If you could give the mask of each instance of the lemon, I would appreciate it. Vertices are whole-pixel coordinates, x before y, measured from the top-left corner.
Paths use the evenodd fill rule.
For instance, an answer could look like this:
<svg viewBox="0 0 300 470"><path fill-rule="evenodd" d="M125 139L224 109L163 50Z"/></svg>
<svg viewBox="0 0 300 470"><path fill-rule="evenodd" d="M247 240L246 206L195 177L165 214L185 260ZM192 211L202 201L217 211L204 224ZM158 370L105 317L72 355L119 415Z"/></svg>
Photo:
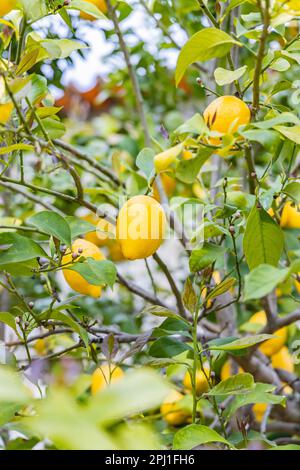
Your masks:
<svg viewBox="0 0 300 470"><path fill-rule="evenodd" d="M173 389L168 395L161 406L160 411L163 417L167 423L173 426L177 426L185 423L190 416L190 413L180 407L180 402L184 396L179 392Z"/></svg>
<svg viewBox="0 0 300 470"><path fill-rule="evenodd" d="M127 201L121 209L118 216L117 221L116 234L124 257L131 260L147 258L157 251L163 241L166 225L166 218L162 206L153 198L149 196L135 196Z"/></svg>
<svg viewBox="0 0 300 470"><path fill-rule="evenodd" d="M107 6L105 0L83 0L86 2L94 5L104 14L106 14L108 9L107 10ZM92 21L96 19L95 17L87 13L83 12L81 12L80 15L81 18Z"/></svg>
<svg viewBox="0 0 300 470"><path fill-rule="evenodd" d="M15 8L17 2L15 1L17 0L1 0L0 3L0 17L2 17L8 14L9 12Z"/></svg>
<svg viewBox="0 0 300 470"><path fill-rule="evenodd" d="M238 130L239 126L249 124L251 117L251 113L246 103L234 96L222 96L212 101L205 110L203 115L207 126L212 131L216 131L223 134L233 134ZM220 143L220 139L216 138L210 140L216 145Z"/></svg>
<svg viewBox="0 0 300 470"><path fill-rule="evenodd" d="M73 242L72 248L72 252L65 255L62 260L62 265L68 264L72 264L72 253L78 254L78 258L76 258L74 262L77 262L80 257L91 258L95 260L101 260L105 258L103 254L97 246L90 242L86 240L82 239L78 239ZM72 289L79 293L93 297L99 297L101 294L101 286L92 285L87 281L78 273L69 269L63 268L63 273L66 281Z"/></svg>
<svg viewBox="0 0 300 470"><path fill-rule="evenodd" d="M209 389L209 385L206 377L210 378L209 377L210 372L209 368L205 366L204 371L200 369L197 369L196 374L196 389L197 395L199 395L208 391ZM187 372L184 377L183 384L185 388L185 389L190 391L192 390L192 386L191 377L189 372Z"/></svg>
<svg viewBox="0 0 300 470"><path fill-rule="evenodd" d="M300 212L297 207L293 207L291 202L289 202L284 205L281 216L280 220L280 224L282 228L286 228L299 229L300 227Z"/></svg>
<svg viewBox="0 0 300 470"><path fill-rule="evenodd" d="M271 356L279 351L287 340L287 328L283 327L273 333L275 337L267 340L260 345L259 348L266 356ZM266 325L267 321L266 315L264 311L259 311L250 318L249 323L257 323L263 327Z"/></svg>
<svg viewBox="0 0 300 470"><path fill-rule="evenodd" d="M112 364L110 366L107 364L105 364L100 367L96 369L92 375L92 379L91 390L92 395L95 395L101 390L111 383L119 380L123 378L124 374L123 370L119 367Z"/></svg>

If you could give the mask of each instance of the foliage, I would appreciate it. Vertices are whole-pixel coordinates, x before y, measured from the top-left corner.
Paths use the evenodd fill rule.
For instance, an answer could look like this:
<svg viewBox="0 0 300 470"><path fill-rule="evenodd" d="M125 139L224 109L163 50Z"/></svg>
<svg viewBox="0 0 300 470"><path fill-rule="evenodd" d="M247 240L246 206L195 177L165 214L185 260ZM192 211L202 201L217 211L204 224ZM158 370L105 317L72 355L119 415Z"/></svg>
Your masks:
<svg viewBox="0 0 300 470"><path fill-rule="evenodd" d="M300 211L300 136L299 95L300 39L299 26L300 10L293 1L261 0L200 1L196 0L155 1L20 0L7 11L0 11L0 360L0 446L5 449L115 449L245 449L255 440L257 449L299 449L299 375ZM76 58L91 54L84 30L100 32L112 51L106 58L111 71L90 90L83 92L63 84L63 74ZM140 195L143 201L138 227L146 228L146 239L128 237L131 255L129 261L115 232L120 207ZM275 369L263 346L275 343L279 330L288 350L289 362ZM93 371L108 363L109 380L98 393L92 393ZM157 33L149 45L130 24L141 14L146 28ZM75 241L84 237L89 249L73 251ZM204 112L208 104L220 96L223 108L213 102L215 113ZM263 309L265 322L257 324L250 317ZM159 207L160 220L151 219L150 206ZM126 373L118 380L112 380L116 365ZM83 287L90 286L91 296L82 295ZM55 88L64 94L59 100L53 96ZM163 238L164 215L169 225ZM224 367L228 367L229 376L224 379ZM175 52L177 64L170 64Z"/></svg>

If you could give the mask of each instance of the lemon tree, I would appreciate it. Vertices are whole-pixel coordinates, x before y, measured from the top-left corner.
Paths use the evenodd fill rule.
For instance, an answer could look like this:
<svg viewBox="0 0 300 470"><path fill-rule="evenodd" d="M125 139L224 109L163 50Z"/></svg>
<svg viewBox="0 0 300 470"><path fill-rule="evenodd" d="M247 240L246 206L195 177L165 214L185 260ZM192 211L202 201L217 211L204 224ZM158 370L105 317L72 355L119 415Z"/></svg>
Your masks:
<svg viewBox="0 0 300 470"><path fill-rule="evenodd" d="M206 1L82 0L2 0L0 7L0 445L2 449L134 450L247 449L299 449L300 231L300 79L300 12L297 1L253 0ZM110 67L90 89L83 90L82 83L67 84L66 71L91 57L91 51ZM144 30L156 30L150 44L134 26L138 20ZM107 48L94 40L101 36Z"/></svg>

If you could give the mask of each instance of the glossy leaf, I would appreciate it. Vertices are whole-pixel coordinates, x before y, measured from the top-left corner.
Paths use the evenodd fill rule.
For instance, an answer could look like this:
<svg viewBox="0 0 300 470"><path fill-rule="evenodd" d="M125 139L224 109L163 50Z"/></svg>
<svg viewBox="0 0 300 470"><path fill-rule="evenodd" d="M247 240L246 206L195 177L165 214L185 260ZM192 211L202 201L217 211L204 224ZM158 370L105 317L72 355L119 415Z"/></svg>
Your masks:
<svg viewBox="0 0 300 470"><path fill-rule="evenodd" d="M277 266L279 260L284 246L284 239L282 231L280 227L264 209L255 205L251 211L247 221L243 242L243 246L246 259L250 271L261 264L269 264L273 266Z"/></svg>
<svg viewBox="0 0 300 470"><path fill-rule="evenodd" d="M220 435L217 431L206 426L197 424L192 424L185 427L177 432L174 437L173 448L175 450L189 450L194 448L200 445L212 442L219 442L227 445L232 447L227 440Z"/></svg>
<svg viewBox="0 0 300 470"><path fill-rule="evenodd" d="M71 245L71 232L70 227L65 218L58 214L54 212L50 211L41 211L28 219L28 223L56 238L65 244L70 247Z"/></svg>
<svg viewBox="0 0 300 470"><path fill-rule="evenodd" d="M222 30L215 28L205 28L192 36L186 43L181 50L178 58L175 75L176 85L178 86L188 66L197 61L204 62L214 58L220 58L227 54L234 45L240 45L240 43L232 38L232 37Z"/></svg>

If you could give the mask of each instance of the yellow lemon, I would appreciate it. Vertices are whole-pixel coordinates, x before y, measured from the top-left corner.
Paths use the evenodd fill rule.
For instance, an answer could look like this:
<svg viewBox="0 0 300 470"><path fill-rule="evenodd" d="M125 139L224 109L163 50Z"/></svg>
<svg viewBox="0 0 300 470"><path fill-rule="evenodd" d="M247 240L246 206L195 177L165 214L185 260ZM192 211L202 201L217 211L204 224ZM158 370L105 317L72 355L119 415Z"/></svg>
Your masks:
<svg viewBox="0 0 300 470"><path fill-rule="evenodd" d="M184 160L188 160L192 159L194 155L193 154L192 152L188 150L184 150L182 154L182 156Z"/></svg>
<svg viewBox="0 0 300 470"><path fill-rule="evenodd" d="M256 421L261 422L266 411L268 405L264 403L256 403L255 405L254 403L252 410L254 414Z"/></svg>
<svg viewBox="0 0 300 470"><path fill-rule="evenodd" d="M173 426L177 426L185 423L190 416L190 413L180 407L180 402L183 398L182 394L175 390L172 390L168 395L161 406L160 411L163 417L167 423Z"/></svg>
<svg viewBox="0 0 300 470"><path fill-rule="evenodd" d="M110 365L106 364L96 369L92 375L92 379L91 390L92 395L95 395L101 390L111 383L119 380L123 378L124 374L123 370L119 367L112 364Z"/></svg>
<svg viewBox="0 0 300 470"><path fill-rule="evenodd" d="M127 258L124 258L119 242L116 240L112 239L107 242L107 246L109 253L109 259L110 259L115 262L120 262L125 260Z"/></svg>
<svg viewBox="0 0 300 470"><path fill-rule="evenodd" d="M104 14L106 14L108 9L107 10L107 5L105 0L83 0L86 2L94 5ZM87 13L83 12L81 12L80 15L83 19L92 21L96 19L95 17Z"/></svg>
<svg viewBox="0 0 300 470"><path fill-rule="evenodd" d="M289 13L297 15L300 15L300 4L299 0L292 0L288 2L282 2L283 4L283 8Z"/></svg>
<svg viewBox="0 0 300 470"><path fill-rule="evenodd" d="M16 4L16 0L1 0L0 3L0 17L2 17L6 15L12 10L15 8Z"/></svg>
<svg viewBox="0 0 300 470"><path fill-rule="evenodd" d="M294 371L294 364L291 356L287 347L283 346L276 354L272 355L271 360L272 365L274 368L283 369L291 373L295 372Z"/></svg>
<svg viewBox="0 0 300 470"><path fill-rule="evenodd" d="M300 227L300 210L297 210L297 208L292 206L292 202L287 202L289 203L286 203L282 211L280 222L281 227L286 228L295 228L299 229Z"/></svg>
<svg viewBox="0 0 300 470"><path fill-rule="evenodd" d="M44 356L47 352L47 344L44 338L40 338L35 342L34 347L35 350L39 356Z"/></svg>
<svg viewBox="0 0 300 470"><path fill-rule="evenodd" d="M260 345L259 349L267 356L271 356L280 350L283 346L287 339L287 328L283 327L273 333L275 337L265 341ZM249 322L258 324L263 327L266 325L267 321L266 315L264 311L259 311L250 318Z"/></svg>
<svg viewBox="0 0 300 470"><path fill-rule="evenodd" d="M168 197L170 197L173 193L176 187L176 182L174 178L165 173L164 172L161 176L161 181L165 192ZM153 188L153 196L159 203L160 201L160 197L158 189L156 184L154 181Z"/></svg>
<svg viewBox="0 0 300 470"><path fill-rule="evenodd" d="M143 195L133 197L126 202L120 211L117 219L116 236L120 244L121 250L125 258L133 260L146 258L155 253L160 246L163 240L166 226L166 218L162 207L153 197Z"/></svg>
<svg viewBox="0 0 300 470"><path fill-rule="evenodd" d="M11 103L8 103L4 104L0 104L0 123L2 124L6 124L9 120L12 114L13 108L13 104Z"/></svg>
<svg viewBox="0 0 300 470"><path fill-rule="evenodd" d="M160 173L169 169L177 160L178 156L182 153L183 149L183 144L179 144L175 146L164 151L159 153L160 154L155 155L154 160L153 160L156 173Z"/></svg>
<svg viewBox="0 0 300 470"><path fill-rule="evenodd" d="M203 115L207 126L212 131L216 131L223 134L233 134L238 130L239 126L248 124L251 118L251 114L247 105L240 99L234 96L222 96L212 101L205 110ZM211 139L214 143L218 144L220 139Z"/></svg>
<svg viewBox="0 0 300 470"><path fill-rule="evenodd" d="M114 233L115 227L111 223L106 220L102 218L98 218L95 214L89 214L81 218L84 220L96 226L97 230L93 232L89 232L85 234L84 238L90 242L98 246L105 246L110 238L110 233Z"/></svg>
<svg viewBox="0 0 300 470"><path fill-rule="evenodd" d="M208 391L209 389L209 385L206 377L210 378L209 377L210 371L208 367L204 367L204 371L200 370L199 368L196 372L196 389L197 395L199 395ZM184 388L190 391L192 390L192 386L191 377L189 372L186 372L183 381Z"/></svg>
<svg viewBox="0 0 300 470"><path fill-rule="evenodd" d="M78 254L78 258L74 259L76 263L80 257L91 258L95 260L101 260L105 258L103 254L97 246L90 242L82 239L78 239L73 242L72 248L72 252L65 255L62 260L62 265L65 265L67 263L72 264L72 253ZM64 268L63 273L66 281L72 289L84 295L95 297L99 297L101 294L101 286L96 286L89 283L78 273Z"/></svg>
<svg viewBox="0 0 300 470"><path fill-rule="evenodd" d="M224 364L221 370L220 375L222 381L227 379L233 375L236 375L232 372L234 371L234 364L229 360L227 360ZM242 373L244 372L242 368L239 366L237 369L237 370L236 374Z"/></svg>

